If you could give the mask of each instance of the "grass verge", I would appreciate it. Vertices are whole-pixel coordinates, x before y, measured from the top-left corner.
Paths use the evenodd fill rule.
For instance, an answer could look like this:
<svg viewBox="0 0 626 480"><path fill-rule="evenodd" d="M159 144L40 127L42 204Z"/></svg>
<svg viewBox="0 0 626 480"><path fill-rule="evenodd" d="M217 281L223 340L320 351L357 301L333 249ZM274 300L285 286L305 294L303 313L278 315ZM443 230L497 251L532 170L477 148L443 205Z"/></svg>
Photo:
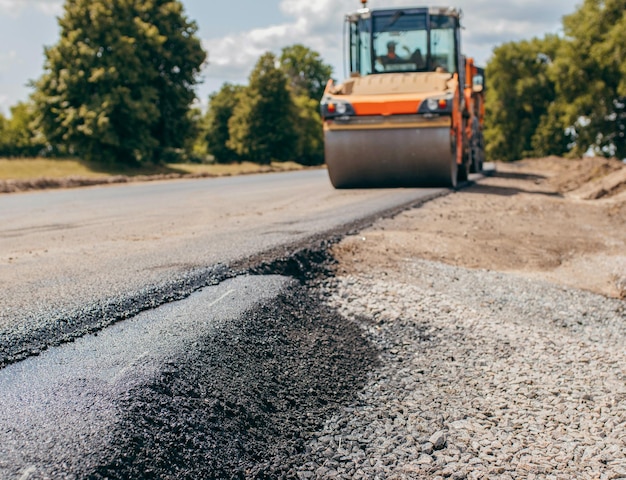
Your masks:
<svg viewBox="0 0 626 480"><path fill-rule="evenodd" d="M0 180L30 180L43 178L52 179L59 179L71 177L82 177L90 179L103 179L119 176L135 177L172 175L189 176L222 176L303 169L302 166L294 162L274 163L270 165L260 165L250 162L245 162L225 165L217 164L171 164L159 166L149 166L134 168L122 166L111 167L93 164L72 159L53 159L39 158L17 159L0 159Z"/></svg>

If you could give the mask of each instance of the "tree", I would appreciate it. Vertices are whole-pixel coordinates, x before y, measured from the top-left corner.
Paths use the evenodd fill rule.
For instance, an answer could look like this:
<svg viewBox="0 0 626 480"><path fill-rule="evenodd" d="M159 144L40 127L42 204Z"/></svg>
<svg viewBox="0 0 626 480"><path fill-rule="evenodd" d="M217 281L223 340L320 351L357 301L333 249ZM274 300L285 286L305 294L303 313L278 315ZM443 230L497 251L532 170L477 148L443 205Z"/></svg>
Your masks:
<svg viewBox="0 0 626 480"><path fill-rule="evenodd" d="M532 149L530 155L537 157L543 157L551 155L560 156L570 151L573 140L571 134L563 121L563 106L557 97L548 107L547 111L540 117L539 122L531 138L531 145Z"/></svg>
<svg viewBox="0 0 626 480"><path fill-rule="evenodd" d="M0 111L0 156L8 156L7 149L8 151L8 146L7 142L8 138L8 120Z"/></svg>
<svg viewBox="0 0 626 480"><path fill-rule="evenodd" d="M287 76L290 87L295 95L305 95L311 98L319 101L322 97L325 86L332 74L332 67L324 63L318 53L300 44L296 44L282 49L282 53L280 58L281 68Z"/></svg>
<svg viewBox="0 0 626 480"><path fill-rule="evenodd" d="M206 116L206 132L205 136L209 151L218 163L227 163L233 161L238 161L240 158L237 152L233 149L227 146L230 138L229 127L229 121L233 114L243 92L246 89L242 86L225 83L218 92L210 95L209 100L209 104Z"/></svg>
<svg viewBox="0 0 626 480"><path fill-rule="evenodd" d="M39 123L50 142L67 144L70 151L88 160L125 163L158 162L170 151L182 146L191 126L188 109L195 96L193 89L197 76L206 56L196 35L197 25L185 18L180 0L66 0L63 16L59 20L61 35L59 42L45 51L44 74L35 84L34 98L40 112Z"/></svg>
<svg viewBox="0 0 626 480"><path fill-rule="evenodd" d="M20 102L11 108L11 115L8 119L0 114L0 155L11 157L24 157L41 155L48 148L44 138L33 128L33 123L35 116L34 104L24 102Z"/></svg>
<svg viewBox="0 0 626 480"><path fill-rule="evenodd" d="M590 149L599 155L626 157L626 39L624 33L626 26L626 0L585 0L578 10L563 19L564 30L567 40L556 62L557 76L557 92L563 103L563 122L571 127L575 134L575 153L581 154Z"/></svg>
<svg viewBox="0 0 626 480"><path fill-rule="evenodd" d="M280 60L281 68L287 77L289 87L292 93L296 112L294 123L297 139L295 160L306 165L316 165L324 162L324 153L322 123L319 111L319 103L326 85L332 74L332 67L324 63L318 53L300 44L296 44L291 46L283 48Z"/></svg>
<svg viewBox="0 0 626 480"><path fill-rule="evenodd" d="M322 122L319 110L319 101L304 95L295 97L294 102L297 114L294 123L297 139L294 160L303 165L318 165L324 163L324 144Z"/></svg>
<svg viewBox="0 0 626 480"><path fill-rule="evenodd" d="M552 72L552 59L556 56L562 41L556 36L550 35L542 39L507 43L495 48L493 56L488 65L486 74L488 83L486 103L486 114L485 137L487 145L487 154L489 158L510 161L537 154L561 154L566 151L567 141L561 139L548 147L539 141L542 137L538 129L552 137L565 136L565 126L559 122L561 117L557 114L555 84Z"/></svg>
<svg viewBox="0 0 626 480"><path fill-rule="evenodd" d="M268 52L261 56L250 76L248 86L241 94L240 99L229 121L229 139L226 145L241 156L262 164L269 164L273 160L284 161L294 157L294 152L296 137L294 126L295 110L291 95L287 87L287 80L284 74L277 66L277 59L273 54Z"/></svg>

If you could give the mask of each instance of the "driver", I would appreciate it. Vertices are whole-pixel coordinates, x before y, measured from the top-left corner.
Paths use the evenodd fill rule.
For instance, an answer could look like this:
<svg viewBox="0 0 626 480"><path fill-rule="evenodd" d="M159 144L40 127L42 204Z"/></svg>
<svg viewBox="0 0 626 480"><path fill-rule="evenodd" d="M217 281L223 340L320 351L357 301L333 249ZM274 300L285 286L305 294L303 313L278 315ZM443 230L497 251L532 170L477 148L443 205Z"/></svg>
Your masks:
<svg viewBox="0 0 626 480"><path fill-rule="evenodd" d="M394 64L406 62L406 60L398 56L396 52L396 47L397 43L393 41L389 41L387 44L387 54L379 57L378 58L384 67L389 64Z"/></svg>
<svg viewBox="0 0 626 480"><path fill-rule="evenodd" d="M384 67L390 64L409 63L414 63L417 69L423 68L425 65L420 49L416 49L412 54L406 45L404 48L409 56L408 58L399 56L396 52L396 47L397 43L394 41L387 42L387 54L377 58Z"/></svg>

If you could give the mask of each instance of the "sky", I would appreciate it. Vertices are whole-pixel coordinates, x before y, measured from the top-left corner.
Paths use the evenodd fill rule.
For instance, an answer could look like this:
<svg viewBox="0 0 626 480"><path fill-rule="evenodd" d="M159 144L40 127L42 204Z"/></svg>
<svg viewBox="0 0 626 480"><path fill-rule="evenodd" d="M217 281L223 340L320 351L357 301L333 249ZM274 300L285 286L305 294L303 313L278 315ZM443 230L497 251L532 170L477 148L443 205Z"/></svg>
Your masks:
<svg viewBox="0 0 626 480"><path fill-rule="evenodd" d="M333 67L333 77L339 80L345 76L342 48L343 15L361 7L360 0L181 0L187 16L198 24L198 35L208 53L208 60L201 73L201 83L196 90L201 103L206 104L209 94L218 90L224 82L246 84L249 75L259 57L268 50L278 54L283 47L300 43L320 53L322 59ZM463 14L463 50L466 55L474 57L479 65L485 65L495 47L505 42L541 37L548 33L560 33L562 17L575 11L580 2L576 0L428 0L422 3L409 0L369 0L369 8L384 8L396 6L451 5L462 8ZM9 115L11 106L27 99L32 90L28 82L38 79L43 72L45 46L51 46L58 42L59 34L57 18L62 14L63 0L0 0L0 114Z"/></svg>

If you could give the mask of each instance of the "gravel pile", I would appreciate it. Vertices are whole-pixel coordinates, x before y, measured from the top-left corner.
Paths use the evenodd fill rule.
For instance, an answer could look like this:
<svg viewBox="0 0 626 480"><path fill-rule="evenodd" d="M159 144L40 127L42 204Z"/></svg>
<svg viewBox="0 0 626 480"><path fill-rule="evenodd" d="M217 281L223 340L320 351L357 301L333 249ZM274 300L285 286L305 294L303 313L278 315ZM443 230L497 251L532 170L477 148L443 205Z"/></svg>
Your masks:
<svg viewBox="0 0 626 480"><path fill-rule="evenodd" d="M296 475L300 478L392 478L605 479L626 479L626 302L501 273L469 270L432 262L407 259L396 274L374 271L363 276L342 276L327 281L321 289L327 303L361 328L364 335L380 349L381 366L370 373L369 381L357 400L330 418L319 432L312 433Z"/></svg>

